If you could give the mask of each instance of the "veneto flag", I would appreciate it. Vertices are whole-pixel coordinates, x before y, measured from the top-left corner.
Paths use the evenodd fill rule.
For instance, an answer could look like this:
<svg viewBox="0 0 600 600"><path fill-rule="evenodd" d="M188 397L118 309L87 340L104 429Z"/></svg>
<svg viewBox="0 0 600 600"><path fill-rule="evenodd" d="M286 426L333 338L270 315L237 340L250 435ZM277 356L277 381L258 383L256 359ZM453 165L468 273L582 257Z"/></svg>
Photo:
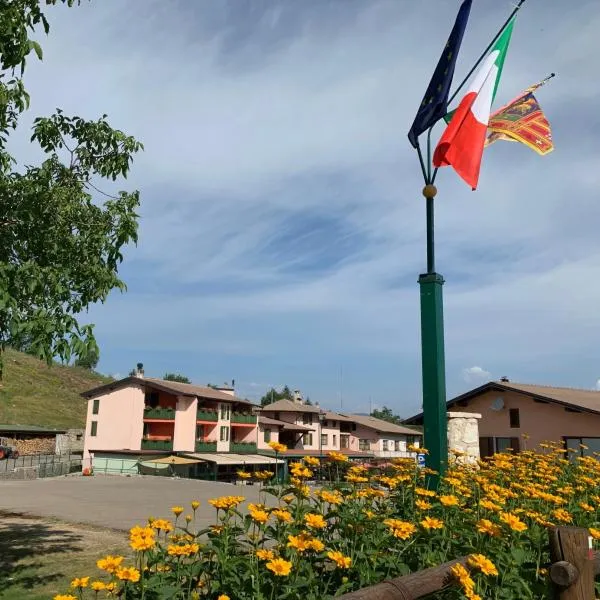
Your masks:
<svg viewBox="0 0 600 600"><path fill-rule="evenodd" d="M503 32L475 75L466 93L452 117L434 152L433 163L435 167L452 166L459 176L475 190L477 187L491 109L499 84L514 24L514 17Z"/></svg>

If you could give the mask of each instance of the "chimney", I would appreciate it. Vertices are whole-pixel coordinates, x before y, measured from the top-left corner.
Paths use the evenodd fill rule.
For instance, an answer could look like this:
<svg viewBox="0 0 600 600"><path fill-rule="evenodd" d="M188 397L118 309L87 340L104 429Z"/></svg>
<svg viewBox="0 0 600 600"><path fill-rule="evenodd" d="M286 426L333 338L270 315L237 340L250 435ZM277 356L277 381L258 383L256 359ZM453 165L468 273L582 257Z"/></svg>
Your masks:
<svg viewBox="0 0 600 600"><path fill-rule="evenodd" d="M294 390L293 395L294 402L298 404L303 404L303 399L300 390Z"/></svg>
<svg viewBox="0 0 600 600"><path fill-rule="evenodd" d="M143 378L144 376L144 372L143 363L137 363L136 367L134 371L135 372L135 376L139 378Z"/></svg>
<svg viewBox="0 0 600 600"><path fill-rule="evenodd" d="M510 382L509 378L505 376L502 376L500 379L500 381L506 383Z"/></svg>
<svg viewBox="0 0 600 600"><path fill-rule="evenodd" d="M215 389L226 394L231 396L234 397L235 395L234 387L233 386L234 380L232 380L232 385L230 386L229 384L225 383L224 384L219 386L215 386Z"/></svg>

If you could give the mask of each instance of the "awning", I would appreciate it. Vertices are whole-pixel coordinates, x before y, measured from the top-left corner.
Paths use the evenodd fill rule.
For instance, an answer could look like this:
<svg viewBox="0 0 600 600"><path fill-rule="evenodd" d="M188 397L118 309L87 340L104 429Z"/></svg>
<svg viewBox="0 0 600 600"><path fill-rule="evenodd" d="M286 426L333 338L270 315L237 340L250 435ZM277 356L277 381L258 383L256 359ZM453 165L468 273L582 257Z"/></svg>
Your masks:
<svg viewBox="0 0 600 600"><path fill-rule="evenodd" d="M177 456L170 456L168 457L162 457L150 460L143 461L143 464L150 465L157 463L172 465L183 465L196 464L202 462L202 460Z"/></svg>
<svg viewBox="0 0 600 600"><path fill-rule="evenodd" d="M190 453L187 455L199 460L196 462L205 461L215 463L219 465L263 465L280 463L284 463L285 461L268 456L249 454L217 453Z"/></svg>

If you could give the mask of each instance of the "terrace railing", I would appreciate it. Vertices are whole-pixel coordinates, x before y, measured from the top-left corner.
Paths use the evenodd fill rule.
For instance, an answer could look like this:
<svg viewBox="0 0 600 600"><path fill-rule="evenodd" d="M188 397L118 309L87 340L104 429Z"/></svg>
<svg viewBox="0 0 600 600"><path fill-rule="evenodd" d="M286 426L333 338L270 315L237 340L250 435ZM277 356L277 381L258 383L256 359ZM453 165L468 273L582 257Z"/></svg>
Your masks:
<svg viewBox="0 0 600 600"><path fill-rule="evenodd" d="M175 418L175 408L167 408L158 407L154 408L144 408L144 419L151 419L174 420Z"/></svg>
<svg viewBox="0 0 600 600"><path fill-rule="evenodd" d="M257 424L257 415L238 413L233 413L231 416L231 423Z"/></svg>
<svg viewBox="0 0 600 600"><path fill-rule="evenodd" d="M197 410L197 420L206 421L218 421L218 415L216 410L214 411L201 408Z"/></svg>
<svg viewBox="0 0 600 600"><path fill-rule="evenodd" d="M172 451L173 447L173 440L163 440L143 438L141 442L141 448L144 450L153 450L168 451Z"/></svg>
<svg viewBox="0 0 600 600"><path fill-rule="evenodd" d="M217 448L217 441L203 441L199 440L195 442L195 452L216 452Z"/></svg>
<svg viewBox="0 0 600 600"><path fill-rule="evenodd" d="M230 451L236 453L257 453L257 443L239 442L231 442L230 447Z"/></svg>

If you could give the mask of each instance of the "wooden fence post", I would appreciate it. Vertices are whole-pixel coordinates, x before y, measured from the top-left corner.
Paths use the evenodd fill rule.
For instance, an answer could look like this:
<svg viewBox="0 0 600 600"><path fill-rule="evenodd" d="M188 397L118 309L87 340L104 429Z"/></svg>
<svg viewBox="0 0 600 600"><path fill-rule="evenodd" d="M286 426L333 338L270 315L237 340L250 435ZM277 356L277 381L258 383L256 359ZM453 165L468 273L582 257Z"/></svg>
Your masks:
<svg viewBox="0 0 600 600"><path fill-rule="evenodd" d="M594 555L591 544L591 538L587 529L575 527L557 527L549 530L550 549L552 565L550 569L550 578L554 585L555 600L591 600L595 599L594 584Z"/></svg>

